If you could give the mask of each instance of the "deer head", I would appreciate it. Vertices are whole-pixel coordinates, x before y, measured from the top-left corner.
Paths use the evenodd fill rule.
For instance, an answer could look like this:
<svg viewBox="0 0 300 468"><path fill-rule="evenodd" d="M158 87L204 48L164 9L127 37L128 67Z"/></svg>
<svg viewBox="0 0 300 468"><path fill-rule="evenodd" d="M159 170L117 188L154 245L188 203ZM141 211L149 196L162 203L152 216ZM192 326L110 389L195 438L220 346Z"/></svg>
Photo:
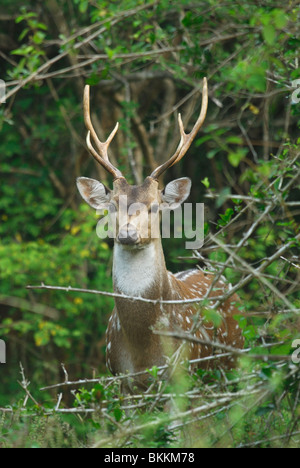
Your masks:
<svg viewBox="0 0 300 468"><path fill-rule="evenodd" d="M176 179L168 184L163 190L159 189L158 179L167 169L181 160L187 151L205 119L208 101L207 83L204 78L201 112L190 134L185 133L180 113L178 117L181 139L176 151L172 157L153 171L144 181L142 185L138 186L130 185L122 174L120 170L113 166L108 157L108 148L118 129L118 122L105 142L100 141L93 127L90 116L90 110L89 85L84 88L84 118L87 131L87 145L91 154L113 177L114 181L112 190L108 188L102 183L93 179L82 177L77 178L77 186L82 197L90 206L96 209L105 209L114 214L118 213L117 220L115 242L131 247L140 247L150 242L153 238L158 237L159 225L159 215L160 207L171 208L184 202L189 195L191 187L191 181L187 178ZM91 142L91 136L93 140L94 147Z"/></svg>

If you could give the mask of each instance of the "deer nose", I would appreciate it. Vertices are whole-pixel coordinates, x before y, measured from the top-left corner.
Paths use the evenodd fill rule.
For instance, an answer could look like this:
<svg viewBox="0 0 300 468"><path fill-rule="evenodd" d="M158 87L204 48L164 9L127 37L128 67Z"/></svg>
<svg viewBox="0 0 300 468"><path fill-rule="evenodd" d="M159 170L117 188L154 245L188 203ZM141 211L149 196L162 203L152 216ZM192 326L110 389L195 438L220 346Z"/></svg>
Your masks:
<svg viewBox="0 0 300 468"><path fill-rule="evenodd" d="M120 229L118 234L117 239L121 244L128 245L133 245L137 243L139 237L137 232L136 227L129 223L128 224L124 226Z"/></svg>

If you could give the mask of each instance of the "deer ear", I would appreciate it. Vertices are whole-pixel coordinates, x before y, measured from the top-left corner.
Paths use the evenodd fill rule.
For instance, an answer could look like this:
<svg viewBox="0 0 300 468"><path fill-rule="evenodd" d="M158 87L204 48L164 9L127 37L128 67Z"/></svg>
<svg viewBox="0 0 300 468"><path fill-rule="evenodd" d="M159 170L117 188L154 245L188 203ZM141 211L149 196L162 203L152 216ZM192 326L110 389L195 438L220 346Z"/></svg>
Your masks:
<svg viewBox="0 0 300 468"><path fill-rule="evenodd" d="M170 182L166 186L162 191L161 194L163 202L169 205L174 207L174 204L178 206L184 202L188 197L190 193L191 187L191 180L188 178L181 178Z"/></svg>
<svg viewBox="0 0 300 468"><path fill-rule="evenodd" d="M92 208L97 209L101 208L109 202L111 198L111 191L100 182L96 180L84 177L78 177L76 181L78 189L82 197Z"/></svg>

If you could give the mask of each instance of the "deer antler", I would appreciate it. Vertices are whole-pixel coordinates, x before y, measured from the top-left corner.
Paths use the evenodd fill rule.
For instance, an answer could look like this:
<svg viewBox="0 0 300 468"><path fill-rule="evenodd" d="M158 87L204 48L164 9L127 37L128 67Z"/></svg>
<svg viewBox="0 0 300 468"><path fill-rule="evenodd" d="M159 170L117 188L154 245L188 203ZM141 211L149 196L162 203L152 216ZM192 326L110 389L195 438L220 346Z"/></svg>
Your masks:
<svg viewBox="0 0 300 468"><path fill-rule="evenodd" d="M183 157L189 148L197 133L203 124L205 119L208 105L208 95L207 80L206 78L203 79L202 104L200 114L191 132L188 134L185 133L184 128L180 114L178 114L178 121L180 130L181 138L180 142L173 156L167 161L155 169L150 176L151 178L156 179L164 172L170 167L180 161Z"/></svg>
<svg viewBox="0 0 300 468"><path fill-rule="evenodd" d="M115 127L105 142L101 142L98 137L93 126L90 115L90 86L86 84L84 91L84 99L83 103L84 111L84 117L85 125L88 131L86 140L88 148L91 154L107 171L113 175L114 179L123 178L121 171L112 165L108 157L108 148L116 133L118 129L118 122ZM91 136L98 151L96 151L91 142Z"/></svg>

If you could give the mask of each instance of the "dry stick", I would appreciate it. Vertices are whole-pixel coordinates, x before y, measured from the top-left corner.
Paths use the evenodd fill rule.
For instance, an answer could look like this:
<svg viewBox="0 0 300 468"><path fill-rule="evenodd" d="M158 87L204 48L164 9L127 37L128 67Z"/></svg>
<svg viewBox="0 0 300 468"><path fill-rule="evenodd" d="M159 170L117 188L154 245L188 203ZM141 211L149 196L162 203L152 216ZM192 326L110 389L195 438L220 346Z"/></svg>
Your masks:
<svg viewBox="0 0 300 468"><path fill-rule="evenodd" d="M300 233L297 234L293 240L284 245L270 257L264 260L262 264L255 270L251 271L249 275L242 279L240 281L221 297L208 298L206 299L213 300L219 300L223 301L227 299L240 289L244 287L248 283L255 277L260 277L260 273L261 273L272 263L285 252L295 245L295 241L300 241ZM293 311L296 310L293 306L288 308ZM234 256L233 252L231 252L231 256ZM205 298L200 299L203 301Z"/></svg>
<svg viewBox="0 0 300 468"><path fill-rule="evenodd" d="M132 378L149 373L146 369L145 371L140 371L135 373L121 374L114 377L110 377L106 378L102 377L90 379L82 379L75 381L65 381L61 383L55 384L45 387L40 388L40 391L43 391L66 386L66 387L71 386L75 386L90 383L98 383L104 379L108 382L112 382L117 380L128 379ZM190 364L199 363L203 361L214 360L223 357L227 356L231 353L222 353L220 354L206 357L188 361ZM158 371L165 371L169 366L167 365L157 367ZM248 349L242 351L250 351L249 347Z"/></svg>
<svg viewBox="0 0 300 468"><path fill-rule="evenodd" d="M257 203L261 205L269 205L273 203L268 200L266 200L259 198L249 196L239 195L230 194L224 196L224 199L229 200L241 200L247 202L253 202ZM210 199L215 199L219 198L219 194L211 192L205 194L204 197ZM287 206L300 206L300 202L294 201L290 202L285 202L286 207Z"/></svg>
<svg viewBox="0 0 300 468"><path fill-rule="evenodd" d="M96 383L100 382L105 379L105 381L110 383L119 380L131 378L149 373L146 369L135 373L122 374L112 377L106 378L102 377L90 379L82 379L75 381L66 381L56 384L51 385L46 387L40 388L40 391L50 390L56 388L74 386L90 383ZM195 364L205 362L209 360L215 360L232 354L232 350L227 352L205 357L192 360L184 361L190 364ZM266 349L272 347L280 345L284 343L283 341L276 343L271 343L263 345L262 348ZM166 370L169 366L168 364L161 366L157 367L158 371L161 373ZM244 355L250 351L251 351L251 348L246 348L242 350L239 350L239 354ZM260 359L264 357L263 355L259 355ZM209 340L208 344L212 344ZM234 347L233 350L237 351ZM218 342L218 348L220 347ZM184 362L179 363L183 364Z"/></svg>
<svg viewBox="0 0 300 468"><path fill-rule="evenodd" d="M19 385L22 387L26 394L26 396L23 403L23 408L25 409L28 399L31 399L37 407L41 407L41 406L34 398L29 391L28 388L30 384L30 382L26 379L25 374L25 372L22 364L21 362L19 363L20 367L20 371L22 378L22 382L19 382L18 380Z"/></svg>
<svg viewBox="0 0 300 468"><path fill-rule="evenodd" d="M286 257L281 256L280 258L287 262L293 266L298 269L300 269L300 264L298 265L297 265L294 263L285 258Z"/></svg>
<svg viewBox="0 0 300 468"><path fill-rule="evenodd" d="M266 286L280 298L283 303L291 310L294 311L294 307L286 297L269 281L265 277L261 272L257 273L258 270L253 268L248 264L240 257L238 256L224 245L215 237L214 238L215 243L220 247L227 253L235 260L252 273L253 277L257 279ZM216 303L214 307L215 308L219 307L219 303Z"/></svg>
<svg viewBox="0 0 300 468"><path fill-rule="evenodd" d="M65 366L62 362L61 365L61 366L65 376L65 382L68 382L69 378L68 379L68 374L66 370Z"/></svg>
<svg viewBox="0 0 300 468"><path fill-rule="evenodd" d="M60 404L63 396L63 393L59 393L58 398L57 405L56 403L55 411L58 411L59 409Z"/></svg>
<svg viewBox="0 0 300 468"><path fill-rule="evenodd" d="M157 330L153 330L153 333L159 335L183 340L193 342L204 345L206 345L223 350L231 354L239 356L245 356L245 350L241 350L236 348L232 348L231 346L225 345L219 342L200 339L189 333L179 332L173 332ZM293 356L287 355L275 355L251 354L247 354L247 358L256 359L261 359L265 361L271 360L272 361L284 360L291 361Z"/></svg>
<svg viewBox="0 0 300 468"><path fill-rule="evenodd" d="M300 431L296 431L288 435L287 434L279 436L274 436L267 439L263 439L258 441L246 443L247 444L241 444L236 447L239 448L247 448L255 446L260 445L274 441L288 438L296 435L300 435Z"/></svg>
<svg viewBox="0 0 300 468"><path fill-rule="evenodd" d="M119 434L114 433L112 437L105 438L95 443L91 448L98 448L102 446L105 446L111 442L116 440L116 436L119 439L124 437L131 436L138 432L163 424L164 422L169 424L171 422L180 419L184 419L190 416L194 416L198 414L215 408L219 406L224 405L231 403L234 397L230 395L230 397L221 398L219 401L203 405L184 412L177 413L174 415L169 415L164 418L159 418L153 421L148 422L144 424L135 426L125 430ZM250 394L247 392L242 395L239 393L237 397L238 398L242 396L246 397ZM251 396L254 393L250 393Z"/></svg>
<svg viewBox="0 0 300 468"><path fill-rule="evenodd" d="M41 285L27 285L26 287L27 289L58 290L68 292L87 293L106 296L110 297L114 297L131 300L132 301L139 301L149 303L156 305L161 304L186 304L202 302L204 300L209 300L213 301L222 300L224 296L216 296L208 298L200 297L191 299L173 300L150 299L139 296L131 296L123 294L104 291L95 290L80 288L75 288L70 286L66 287L46 285L42 282Z"/></svg>
<svg viewBox="0 0 300 468"><path fill-rule="evenodd" d="M270 211L276 206L277 201L272 200L267 206L265 210L251 226L247 232L237 245L235 248L236 253L244 246L246 242L253 233L260 223L265 217L269 215ZM214 284L222 274L232 257L229 257L216 277L215 282L211 285L211 289ZM255 198L251 198L247 205L242 211L246 210L250 208L257 202ZM284 176L279 176L269 184L268 189L271 189L275 183ZM296 176L286 185L290 186L298 176L296 173ZM222 233L225 228L224 228L219 231L218 236ZM215 240L217 237L210 235L211 239ZM227 229L230 224L232 224L234 220L233 219L226 227ZM293 164L297 159L296 157L291 164ZM241 213L239 213L235 218L239 217Z"/></svg>
<svg viewBox="0 0 300 468"><path fill-rule="evenodd" d="M252 234L260 223L263 218L271 211L273 205L268 205L263 214L252 224L245 235L240 241L237 245L236 252L240 250L248 239ZM214 286L220 278L228 265L229 264L234 253L230 253L230 255L226 261L222 266L221 270L218 271L210 285L205 294L203 300L207 299L213 289ZM230 288L230 293L227 293L227 297L225 292L222 298L218 300L212 309L217 309L221 303L225 301L229 297L233 296L234 288ZM201 314L201 310L200 308L195 317L195 320L191 330L192 333L196 331L199 327L199 322ZM240 289L239 283L235 286L235 291ZM210 234L210 238L216 241L216 237L211 235ZM249 280L253 278L253 271ZM248 206L252 204L252 201ZM201 330L203 334L203 330L201 329Z"/></svg>
<svg viewBox="0 0 300 468"><path fill-rule="evenodd" d="M261 388L254 388L254 387L249 390L232 393L228 392L227 396L216 402L203 405L201 407L193 409L177 414L174 416L166 416L164 420L158 419L140 426L137 426L132 429L133 433L137 432L141 429L151 426L155 426L164 422L168 423L179 418L186 418L191 415L196 415L200 412L216 407L220 405L232 402L236 398L246 397L261 392ZM78 408L63 408L59 409L57 404L55 409L49 409L39 406L43 411L45 415L49 415L57 413L69 414L102 412L101 413L106 417L107 408L86 408L82 407ZM5 408L0 408L0 412L14 413L14 409L10 407ZM128 407L121 407L124 409L131 409L140 407L145 405L138 404L136 405L132 405ZM58 403L60 404L61 399L59 395ZM20 411L26 411L25 406ZM125 435L121 433L120 438ZM127 434L131 435L131 431Z"/></svg>

